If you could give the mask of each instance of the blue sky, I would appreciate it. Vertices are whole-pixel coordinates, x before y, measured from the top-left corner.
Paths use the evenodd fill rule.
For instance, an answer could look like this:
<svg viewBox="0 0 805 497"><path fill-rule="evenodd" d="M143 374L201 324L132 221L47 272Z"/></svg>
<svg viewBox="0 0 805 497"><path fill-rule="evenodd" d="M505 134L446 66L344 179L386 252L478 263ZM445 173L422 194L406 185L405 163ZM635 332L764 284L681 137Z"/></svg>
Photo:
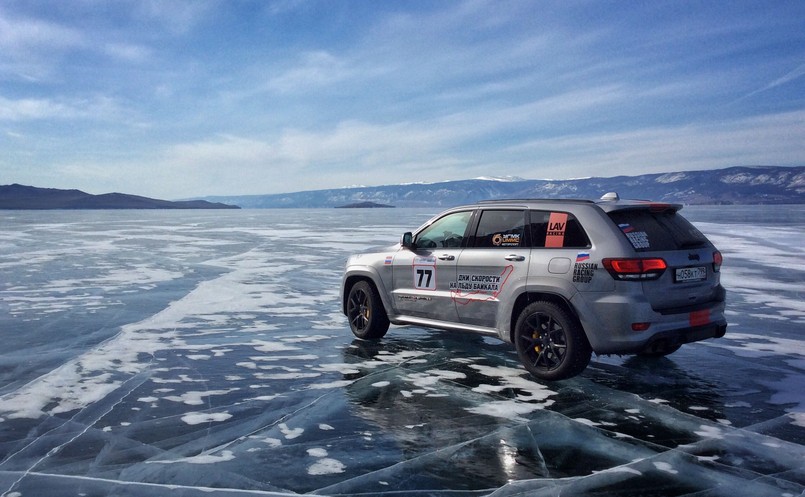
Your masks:
<svg viewBox="0 0 805 497"><path fill-rule="evenodd" d="M198 196L273 193L347 186L439 181L487 176L517 176L530 179L625 175L758 164L797 165L805 164L805 1L394 1L352 0L204 1L0 0L0 184L18 183L99 193L117 191L170 199Z"/></svg>

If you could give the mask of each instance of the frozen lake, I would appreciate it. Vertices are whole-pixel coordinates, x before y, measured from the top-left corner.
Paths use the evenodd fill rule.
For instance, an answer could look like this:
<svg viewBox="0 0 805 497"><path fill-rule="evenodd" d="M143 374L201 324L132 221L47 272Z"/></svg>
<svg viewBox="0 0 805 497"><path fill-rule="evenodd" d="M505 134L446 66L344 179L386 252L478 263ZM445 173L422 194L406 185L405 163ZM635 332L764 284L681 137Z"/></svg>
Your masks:
<svg viewBox="0 0 805 497"><path fill-rule="evenodd" d="M724 253L723 284L728 290L728 330L725 338L690 344L663 360L595 356L583 375L557 384L534 381L521 367L512 346L488 338L416 328L393 327L380 342L355 341L338 305L339 279L348 253L396 242L402 232L416 227L437 211L409 210L80 211L2 212L0 228L0 494L11 496L214 496L319 494L324 495L465 496L801 496L805 486L805 207L690 207L682 210Z"/></svg>

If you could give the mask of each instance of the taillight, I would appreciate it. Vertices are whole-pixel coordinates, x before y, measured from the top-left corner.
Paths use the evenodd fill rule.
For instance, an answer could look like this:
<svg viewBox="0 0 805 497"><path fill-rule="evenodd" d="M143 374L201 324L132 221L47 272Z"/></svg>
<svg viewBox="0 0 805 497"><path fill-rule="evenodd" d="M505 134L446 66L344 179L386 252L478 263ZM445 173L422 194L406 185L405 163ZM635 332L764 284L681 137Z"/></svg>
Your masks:
<svg viewBox="0 0 805 497"><path fill-rule="evenodd" d="M718 272L720 271L720 268L723 262L723 258L722 254L718 251L713 252L713 271L717 273Z"/></svg>
<svg viewBox="0 0 805 497"><path fill-rule="evenodd" d="M618 280L653 280L659 278L667 268L666 262L660 258L650 258L644 259L640 258L618 259L606 258L602 260L602 264L613 277Z"/></svg>

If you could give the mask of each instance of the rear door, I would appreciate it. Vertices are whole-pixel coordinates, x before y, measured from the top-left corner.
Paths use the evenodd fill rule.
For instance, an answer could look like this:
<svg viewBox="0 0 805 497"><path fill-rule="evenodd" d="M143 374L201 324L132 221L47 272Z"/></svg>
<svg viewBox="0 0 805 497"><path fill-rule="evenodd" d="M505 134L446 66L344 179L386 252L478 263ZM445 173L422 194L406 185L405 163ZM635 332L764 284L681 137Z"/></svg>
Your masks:
<svg viewBox="0 0 805 497"><path fill-rule="evenodd" d="M501 303L511 301L513 290L523 283L527 277L531 251L529 247L527 227L526 209L491 209L480 210L475 231L468 241L467 246L459 255L456 277L452 284L452 299L455 303L459 318L462 323L493 328L496 327L496 319Z"/></svg>

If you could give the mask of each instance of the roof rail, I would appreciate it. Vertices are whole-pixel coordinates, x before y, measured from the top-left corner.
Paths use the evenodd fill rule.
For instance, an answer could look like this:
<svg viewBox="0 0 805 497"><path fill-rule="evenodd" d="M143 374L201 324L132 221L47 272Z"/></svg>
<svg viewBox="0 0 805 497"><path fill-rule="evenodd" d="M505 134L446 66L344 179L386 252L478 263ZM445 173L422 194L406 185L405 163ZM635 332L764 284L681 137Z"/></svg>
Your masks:
<svg viewBox="0 0 805 497"><path fill-rule="evenodd" d="M514 198L512 199L491 199L481 200L476 203L481 204L503 203L524 202L534 202L539 203L543 202L547 203L549 202L553 203L557 202L566 203L594 203L594 201L587 199L559 198L560 199L552 198Z"/></svg>

